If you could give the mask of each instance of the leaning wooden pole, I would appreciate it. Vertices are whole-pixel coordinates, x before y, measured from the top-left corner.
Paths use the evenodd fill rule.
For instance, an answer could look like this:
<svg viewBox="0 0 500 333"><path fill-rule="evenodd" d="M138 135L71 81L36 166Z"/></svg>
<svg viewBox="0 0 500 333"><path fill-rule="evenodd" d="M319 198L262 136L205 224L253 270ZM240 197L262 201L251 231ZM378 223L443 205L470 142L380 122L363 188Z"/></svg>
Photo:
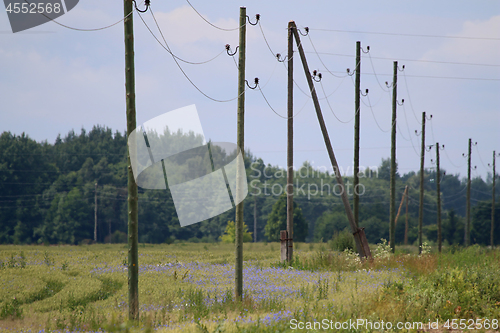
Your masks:
<svg viewBox="0 0 500 333"><path fill-rule="evenodd" d="M127 201L128 205L128 282L129 304L129 320L139 320L138 279L138 273L139 269L138 264L138 191L132 170L129 150L127 159L128 163L128 197ZM127 131L127 138L136 128L135 86L134 49L133 15L131 13L133 10L133 0L124 0L124 7L125 57L126 101ZM137 154L133 153L134 157Z"/></svg>
<svg viewBox="0 0 500 333"><path fill-rule="evenodd" d="M395 227L397 224L398 218L399 218L403 203L408 191L408 185L406 185L405 190L403 193L403 194L398 210L397 214L395 218Z"/></svg>
<svg viewBox="0 0 500 333"><path fill-rule="evenodd" d="M246 7L240 7L239 50L238 75L238 100L237 123L237 144L243 156L244 156L244 118L245 96L245 63L246 41ZM243 221L244 203L242 201L236 205L235 252L235 297L238 301L242 299L243 289ZM240 169L238 166L237 171L237 188L242 182L240 177L247 177L239 173ZM235 192L240 193L238 187Z"/></svg>
<svg viewBox="0 0 500 333"><path fill-rule="evenodd" d="M345 208L347 217L353 234L358 252L361 258L373 259L364 233L364 229L357 227L355 222L353 213L351 208L349 202L343 181L336 158L334 154L330 140L321 110L315 88L314 87L311 74L307 62L305 55L295 23L291 22L293 32L302 62L305 74L313 100L316 112L327 150L334 170L337 182L341 189L341 198Z"/></svg>
<svg viewBox="0 0 500 333"><path fill-rule="evenodd" d="M293 257L293 188L293 180L294 176L293 165L293 31L292 22L289 22L288 27L288 55L287 59L288 75L287 89L288 87L287 106L288 117L287 122L287 233L288 231L287 240L287 261L292 263Z"/></svg>

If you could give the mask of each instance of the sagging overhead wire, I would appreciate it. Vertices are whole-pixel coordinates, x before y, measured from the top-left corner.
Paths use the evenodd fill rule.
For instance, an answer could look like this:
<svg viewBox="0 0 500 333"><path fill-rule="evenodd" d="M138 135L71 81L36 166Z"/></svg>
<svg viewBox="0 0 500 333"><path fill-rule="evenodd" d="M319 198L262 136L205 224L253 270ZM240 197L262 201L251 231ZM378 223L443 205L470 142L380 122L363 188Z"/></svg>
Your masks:
<svg viewBox="0 0 500 333"><path fill-rule="evenodd" d="M228 55L232 58L236 68L238 71L239 67L237 61L236 62L235 56L237 53L237 49L238 51L239 46L237 46L234 52L231 52L231 48L230 44L226 44L225 48L226 48L227 55Z"/></svg>
<svg viewBox="0 0 500 333"><path fill-rule="evenodd" d="M208 95L201 90L188 76L180 65L178 60L172 52L159 26L157 21L151 8L150 7L150 11L154 21L165 43L165 48L172 57L177 66L182 73L195 89L199 91L202 95L211 100L217 102L229 102L237 99L241 95L245 93L246 89L239 95L231 99L223 100L216 99ZM163 46L163 45L158 39L147 24L139 12L139 16L146 27L155 39ZM225 50L221 51L224 52Z"/></svg>
<svg viewBox="0 0 500 333"><path fill-rule="evenodd" d="M321 81L319 81L320 84L324 95L328 105L331 112L338 121L342 123L348 123L352 121L360 111L359 108L356 110L355 114L352 118L347 121L342 121L344 120L339 119L333 110L329 101L328 97L325 92L324 87ZM334 92L341 86L339 85L335 91Z"/></svg>
<svg viewBox="0 0 500 333"><path fill-rule="evenodd" d="M327 29L311 28L310 30L346 33L361 33L366 34L387 35L398 36L415 37L436 38L459 39L485 40L500 41L500 38L482 37L455 36L434 35L422 34L408 34L400 33L378 32L356 31L343 30L337 29Z"/></svg>
<svg viewBox="0 0 500 333"><path fill-rule="evenodd" d="M186 0L186 1L189 5L196 13L201 18L207 23L211 26L219 30L224 31L233 31L237 30L241 28L241 26L235 27L237 28L232 28L228 29L219 27L209 21L199 13L189 0Z"/></svg>
<svg viewBox="0 0 500 333"><path fill-rule="evenodd" d="M376 103L372 104L371 105L373 107L374 107L380 103L380 102L384 97L384 93L383 95L382 93ZM367 104L362 98L361 101L365 106L369 107L370 105L370 104ZM387 95L385 95L385 96L389 96Z"/></svg>
<svg viewBox="0 0 500 333"><path fill-rule="evenodd" d="M485 165L487 164L484 163L479 151L479 148L478 150L477 145L475 145L476 149L477 152L481 163L485 169L487 171L491 169Z"/></svg>
<svg viewBox="0 0 500 333"><path fill-rule="evenodd" d="M461 165L457 165L453 163L453 162L447 153L447 150L445 149L442 150L445 152L445 155L449 161L454 167L459 168L463 167L467 162L468 161L463 161L465 162Z"/></svg>
<svg viewBox="0 0 500 333"><path fill-rule="evenodd" d="M267 46L267 47L275 59L279 62L285 62L288 60L292 60L295 55L294 53L290 59L288 59L288 56L286 56L282 58L282 56L281 52L279 53L275 53L271 47L266 37L261 25L260 20L258 22L261 33L264 40ZM302 45L302 41L301 40L300 45Z"/></svg>
<svg viewBox="0 0 500 333"><path fill-rule="evenodd" d="M337 75L330 71L323 61L316 49L314 44L309 33L307 36L313 48L314 52L318 58L321 63L324 67L327 72L333 76L339 78L345 78L349 73L343 76ZM358 66L358 64L356 64L356 69Z"/></svg>
<svg viewBox="0 0 500 333"><path fill-rule="evenodd" d="M406 74L407 73L403 72L403 76L405 81L405 85L408 96L408 98L410 102L410 106L413 114L418 124L421 124L421 122L416 115L416 114L413 107L411 97L409 91L408 85L407 82Z"/></svg>
<svg viewBox="0 0 500 333"><path fill-rule="evenodd" d="M368 100L368 105L370 109L374 119L379 129L383 132L388 133L391 129L393 125L394 127L394 122L392 125L390 129L388 130L386 130L382 129L377 120L373 111L372 104L371 104L369 95L366 95L366 96Z"/></svg>
<svg viewBox="0 0 500 333"><path fill-rule="evenodd" d="M263 92L261 87L258 85L257 84L258 89L269 108L278 116L283 119L287 119L291 118L286 116L286 117L281 115L277 112L275 110L271 105L266 97ZM309 99L307 99L303 106L301 108L297 113L292 116L292 118L294 118L300 114L302 112L309 101Z"/></svg>
<svg viewBox="0 0 500 333"><path fill-rule="evenodd" d="M162 30L160 28L158 23L153 15L154 20L156 24L158 30L165 44L165 45L159 40L146 23L140 14L139 15L139 16L151 34L160 45L164 49L173 57L178 60L185 63L193 65L199 65L208 63L214 60L219 57L223 52L224 54L224 49L215 56L205 61L197 62L195 62L183 59L174 54L171 50L167 43L166 39L163 34ZM151 13L153 14L152 11L151 9ZM227 50L227 45L226 48Z"/></svg>
<svg viewBox="0 0 500 333"><path fill-rule="evenodd" d="M438 142L437 141L435 138L433 129L433 125L432 118L433 120L432 116L429 122L431 126L431 134L434 142Z"/></svg>
<svg viewBox="0 0 500 333"><path fill-rule="evenodd" d="M414 134L410 131L407 114L404 103L403 104L403 108L405 119L406 124L409 135L410 140L412 147L414 151L417 156L420 156L414 144L412 138L412 134Z"/></svg>
<svg viewBox="0 0 500 333"><path fill-rule="evenodd" d="M280 61L280 53L274 53L264 33L263 29L261 25L260 20L259 20L258 24L262 35L265 42L269 50L274 57L278 58L278 61Z"/></svg>
<svg viewBox="0 0 500 333"><path fill-rule="evenodd" d="M77 28L69 26L66 25L59 22L54 19L50 18L43 13L39 13L58 25L68 29L77 31L90 32L104 30L112 27L122 22L131 15L132 15L134 10L130 12L124 17L118 21L112 24L98 28L92 28L88 29L84 28ZM34 4L36 4L27 0L23 1L29 5ZM151 0L145 0L140 3L141 6L145 1L149 2ZM137 5L135 7L137 10Z"/></svg>
<svg viewBox="0 0 500 333"><path fill-rule="evenodd" d="M458 65L481 66L496 67L500 67L500 65L494 64L489 64L471 63L457 62L439 61L433 60L411 59L405 59L399 58L398 57L399 61L410 62L419 62L434 63L445 64ZM328 52L318 52L319 54L324 55L336 56L349 57L354 58L354 56L349 54L330 53ZM393 60L393 58L383 57L371 57L374 59L389 60ZM304 53L315 53L313 52L308 51Z"/></svg>
<svg viewBox="0 0 500 333"><path fill-rule="evenodd" d="M375 70L371 55L370 51L368 54L370 61L370 62L373 72L374 75L378 84L382 90L386 92L390 92L390 90L383 87L379 80Z"/></svg>

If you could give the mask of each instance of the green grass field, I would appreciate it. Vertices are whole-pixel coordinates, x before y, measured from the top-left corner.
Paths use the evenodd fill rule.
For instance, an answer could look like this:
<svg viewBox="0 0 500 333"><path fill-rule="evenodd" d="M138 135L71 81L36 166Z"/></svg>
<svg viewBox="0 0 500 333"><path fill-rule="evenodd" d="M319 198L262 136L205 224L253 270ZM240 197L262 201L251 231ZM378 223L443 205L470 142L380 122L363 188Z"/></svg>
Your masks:
<svg viewBox="0 0 500 333"><path fill-rule="evenodd" d="M0 246L0 331L36 331L101 331L128 332L139 331L198 332L318 332L329 331L314 325L314 321L331 320L331 324L360 319L375 322L439 322L439 332L448 331L442 327L447 321L459 330L464 322L469 332L497 332L500 315L500 251L475 246L466 249L448 248L441 255L434 253L418 256L414 247L400 247L396 255L390 255L380 247L373 262L360 263L353 254L335 252L325 244L296 244L295 260L291 266L279 264L279 243L244 243L244 299L240 302L233 300L234 280L234 244L179 243L168 245L139 245L140 322L128 322L127 255L127 247L123 245L46 246ZM354 329L350 327L330 330L342 332L365 332L371 330L365 327ZM400 330L393 327L390 331L417 332L419 328L411 327ZM299 321L311 329L299 329Z"/></svg>

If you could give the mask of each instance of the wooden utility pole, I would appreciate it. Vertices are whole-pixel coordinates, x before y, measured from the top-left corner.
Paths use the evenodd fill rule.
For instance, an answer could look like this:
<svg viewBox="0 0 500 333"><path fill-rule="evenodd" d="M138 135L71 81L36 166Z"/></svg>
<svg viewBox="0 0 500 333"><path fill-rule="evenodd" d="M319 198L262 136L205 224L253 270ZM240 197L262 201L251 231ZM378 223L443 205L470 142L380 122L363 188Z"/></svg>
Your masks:
<svg viewBox="0 0 500 333"><path fill-rule="evenodd" d="M439 153L440 147L438 141L436 144L436 165L437 169L436 177L436 181L437 203L437 216L438 238L438 249L439 253L441 253L442 247L442 236L441 215L441 206L440 185L441 180L440 169L440 158Z"/></svg>
<svg viewBox="0 0 500 333"><path fill-rule="evenodd" d="M466 220L464 240L464 244L465 246L469 246L470 242L470 198L471 176L471 138L469 138L468 145L468 173L466 201Z"/></svg>
<svg viewBox="0 0 500 333"><path fill-rule="evenodd" d="M405 223L405 227L404 240L404 244L407 245L408 245L408 233L409 229L408 220L408 198L409 196L407 192L406 199L406 206ZM407 189L408 191L408 188Z"/></svg>
<svg viewBox="0 0 500 333"><path fill-rule="evenodd" d="M305 55L295 23L296 22L291 22L292 29L299 52L308 84L311 93L319 123L323 136L336 178L337 182L341 189L341 198L345 208L347 217L354 237L358 252L361 258L372 259L371 253L366 238L363 228L358 228L354 220L354 216L352 212L337 161L332 148L330 140L320 107L316 91L313 84L311 73L309 69Z"/></svg>
<svg viewBox="0 0 500 333"><path fill-rule="evenodd" d="M355 80L355 114L354 137L354 175L353 180L354 182L353 187L354 191L353 196L353 208L354 220L357 226L359 226L359 193L358 187L359 183L359 179L358 175L359 171L359 160L360 138L360 87L361 51L361 42L357 40L356 45L356 64L355 71L356 75Z"/></svg>
<svg viewBox="0 0 500 333"><path fill-rule="evenodd" d="M254 194L254 242L257 242L257 197L255 193Z"/></svg>
<svg viewBox="0 0 500 333"><path fill-rule="evenodd" d="M139 320L138 279L138 189L133 174L130 157L130 146L128 156L128 201L128 280L129 302L129 320ZM124 0L124 12L125 58L126 99L127 131L127 138L136 128L135 86L134 47L133 14L133 0ZM134 151L133 155L136 155Z"/></svg>
<svg viewBox="0 0 500 333"><path fill-rule="evenodd" d="M94 242L97 242L97 185L98 185L96 181L95 186L95 205L94 216L95 220L94 227Z"/></svg>
<svg viewBox="0 0 500 333"><path fill-rule="evenodd" d="M293 30L293 20L288 25L288 55L287 59L288 75L287 89L288 87L287 106L288 113L287 126L287 233L288 231L287 240L287 261L292 263L293 257L293 188L293 180L294 176L293 165Z"/></svg>
<svg viewBox="0 0 500 333"><path fill-rule="evenodd" d="M422 112L422 120L421 143L421 149L420 172L420 186L419 209L419 255L422 251L422 238L423 218L423 214L424 192L424 168L425 146L425 125L426 117L425 112Z"/></svg>
<svg viewBox="0 0 500 333"><path fill-rule="evenodd" d="M391 159L390 182L390 244L393 254L395 251L395 207L396 204L395 199L396 191L395 193L396 181L396 128L397 94L397 80L398 62L394 60L393 69L393 81L392 86L393 90L392 99L392 106L391 139Z"/></svg>
<svg viewBox="0 0 500 333"><path fill-rule="evenodd" d="M493 166L492 164L493 172L492 195L492 201L491 222L491 235L490 244L493 249L494 246L494 233L495 213L495 183L496 173L495 166L496 154L494 150L493 152Z"/></svg>
<svg viewBox="0 0 500 333"><path fill-rule="evenodd" d="M238 101L237 124L237 144L244 158L244 118L245 96L245 64L246 42L246 7L240 7L239 34L239 50L238 73ZM235 251L235 297L238 301L242 299L243 289L243 222L244 204L242 200L236 207L236 215L235 242L236 246ZM237 187L242 183L241 177L246 177L246 175L240 173L240 166L237 169ZM237 188L236 193L240 193L238 188Z"/></svg>

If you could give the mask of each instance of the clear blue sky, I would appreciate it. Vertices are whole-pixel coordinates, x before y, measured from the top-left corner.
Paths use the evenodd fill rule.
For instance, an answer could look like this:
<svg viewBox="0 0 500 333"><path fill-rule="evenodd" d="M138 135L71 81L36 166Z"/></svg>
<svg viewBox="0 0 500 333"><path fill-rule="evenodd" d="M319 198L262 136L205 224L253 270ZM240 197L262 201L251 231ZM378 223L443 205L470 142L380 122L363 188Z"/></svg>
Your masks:
<svg viewBox="0 0 500 333"><path fill-rule="evenodd" d="M261 26L273 52L286 54L286 29L288 21L294 20L299 27L311 27L310 37L302 37L310 68L323 72L323 87L328 96L329 105L319 84L317 89L337 159L343 168L352 170L353 122L343 123L336 120L349 121L354 116L354 88L351 77L345 77L345 68L354 68L355 43L359 40L364 48L370 45L370 55L362 55L361 88L370 90L369 98L363 98L361 113L361 166L375 166L390 155L390 132L391 112L391 93L386 91L385 81L392 81L393 60L406 67L399 75L398 100L405 99L404 107L398 107L397 157L401 173L419 169L420 138L413 133L420 128L421 111L434 115L427 127L426 144L445 143L447 155L442 153L442 167L449 172L466 176L466 161L461 154L467 152L468 137L479 144L472 151L473 165L478 165L472 176L486 176L493 149L500 151L500 1L432 1L406 2L382 1L190 1L206 19L221 27L233 28L238 26L239 6L247 5L247 15L261 14ZM53 142L59 133L64 136L69 130L89 129L97 123L123 132L126 126L125 116L123 23L102 31L86 32L70 30L51 22L22 33L11 34L6 12L2 10L0 16L0 89L1 93L0 131L25 132L35 139ZM155 40L135 12L137 119L138 125L165 112L192 104L197 106L207 139L236 142L236 101L218 103L205 98L187 81L170 56ZM151 0L154 14L171 48L179 57L196 62L207 60L222 52L227 42L234 48L238 43L238 31L220 31L206 24L184 0L166 1ZM286 122L270 109L258 91L247 91L245 146L272 165L286 166ZM260 78L264 93L275 111L282 115L286 113L286 68L274 59L263 38L259 26L247 26L247 79ZM297 57L295 64L295 110L299 113L295 119L295 165L299 166L307 159L316 166L330 166L311 100L300 89L307 92L303 71ZM181 64L187 74L202 91L215 99L231 99L237 96L237 72L233 60L224 53L205 65ZM77 7L59 19L60 23L79 28L95 28L118 22L123 16L123 0L81 0ZM142 17L154 32L159 35L149 12ZM426 154L426 167L432 167L433 150ZM322 62L314 52L311 40L320 54ZM327 69L339 77L329 75ZM409 35L433 35L428 37Z"/></svg>

